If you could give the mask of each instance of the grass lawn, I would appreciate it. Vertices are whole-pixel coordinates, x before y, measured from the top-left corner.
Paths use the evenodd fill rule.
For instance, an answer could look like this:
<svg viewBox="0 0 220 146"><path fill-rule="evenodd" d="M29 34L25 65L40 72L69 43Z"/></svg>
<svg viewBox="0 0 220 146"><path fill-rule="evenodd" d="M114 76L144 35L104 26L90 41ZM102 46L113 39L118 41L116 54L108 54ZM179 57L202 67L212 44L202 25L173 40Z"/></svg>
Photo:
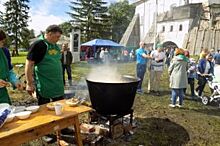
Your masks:
<svg viewBox="0 0 220 146"><path fill-rule="evenodd" d="M24 64L26 59L27 53L28 52L19 52L19 56L13 57L12 58L12 64L22 64L23 63Z"/></svg>
<svg viewBox="0 0 220 146"><path fill-rule="evenodd" d="M136 146L140 145L147 146L179 146L183 145L192 146L220 146L220 108L215 104L205 106L198 100L189 100L189 97L187 95L184 101L184 107L180 109L181 108L169 108L168 105L170 102L170 98L169 79L166 69L162 77L161 86L163 91L161 96L156 96L151 94L145 93L142 95L136 95L135 101L133 106L134 112L134 116L137 121L138 125L134 132L129 142L125 141L122 139L118 139L113 143L108 145L121 146ZM72 74L74 80L82 80L89 73L91 68L96 67L85 62L80 62L72 65ZM117 64L111 65L117 67L119 72L123 74L135 75L135 63L125 63L121 64ZM35 100L24 92L10 91L13 101ZM143 82L143 87L144 91L147 91L148 72ZM23 145L37 145L36 142L31 142ZM209 95L207 88L205 94ZM12 58L13 61L16 58ZM16 63L15 61L12 62Z"/></svg>

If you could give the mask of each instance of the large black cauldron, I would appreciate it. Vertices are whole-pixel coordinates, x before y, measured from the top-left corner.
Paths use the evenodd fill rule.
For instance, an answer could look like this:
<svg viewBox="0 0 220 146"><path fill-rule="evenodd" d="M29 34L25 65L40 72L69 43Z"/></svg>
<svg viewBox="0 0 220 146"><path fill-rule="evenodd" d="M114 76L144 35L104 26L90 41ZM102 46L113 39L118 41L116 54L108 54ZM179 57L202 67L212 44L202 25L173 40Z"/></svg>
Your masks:
<svg viewBox="0 0 220 146"><path fill-rule="evenodd" d="M124 114L130 111L131 107L132 108L135 96L138 83L140 79L132 77L133 76L123 76L121 81L120 81L116 83L110 83L100 82L88 79L89 78L86 79L88 87L91 103L92 103L92 107L96 110L97 113L104 115L111 115Z"/></svg>

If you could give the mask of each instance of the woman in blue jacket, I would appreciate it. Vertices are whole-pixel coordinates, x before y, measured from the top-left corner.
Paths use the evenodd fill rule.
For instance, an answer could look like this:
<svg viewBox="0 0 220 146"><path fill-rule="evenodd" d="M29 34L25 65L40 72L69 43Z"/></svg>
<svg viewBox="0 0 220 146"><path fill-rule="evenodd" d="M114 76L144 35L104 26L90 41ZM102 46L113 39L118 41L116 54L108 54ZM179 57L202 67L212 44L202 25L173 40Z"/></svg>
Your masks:
<svg viewBox="0 0 220 146"><path fill-rule="evenodd" d="M201 96L205 86L207 82L207 79L205 79L211 75L213 75L214 69L214 63L212 62L213 58L214 57L210 54L207 54L207 55L203 57L203 58L199 60L198 67L198 85L196 89L196 91L198 94L198 96Z"/></svg>

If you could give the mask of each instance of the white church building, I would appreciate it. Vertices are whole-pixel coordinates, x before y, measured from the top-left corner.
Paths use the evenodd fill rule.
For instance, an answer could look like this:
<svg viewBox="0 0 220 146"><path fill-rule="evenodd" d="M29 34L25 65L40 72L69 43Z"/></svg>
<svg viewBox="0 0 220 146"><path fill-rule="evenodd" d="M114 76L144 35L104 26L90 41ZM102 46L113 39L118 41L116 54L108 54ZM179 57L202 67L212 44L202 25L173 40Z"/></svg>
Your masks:
<svg viewBox="0 0 220 146"><path fill-rule="evenodd" d="M220 47L220 41L216 38L220 38L219 15L220 17L220 0L137 0L133 3L136 7L135 14L132 20L122 38L119 44L130 47L138 47L139 41L143 41L149 45L150 47L154 48L154 44L161 43L165 47L176 47L189 49L193 54L199 53L201 50L201 48L208 48L208 49Z"/></svg>

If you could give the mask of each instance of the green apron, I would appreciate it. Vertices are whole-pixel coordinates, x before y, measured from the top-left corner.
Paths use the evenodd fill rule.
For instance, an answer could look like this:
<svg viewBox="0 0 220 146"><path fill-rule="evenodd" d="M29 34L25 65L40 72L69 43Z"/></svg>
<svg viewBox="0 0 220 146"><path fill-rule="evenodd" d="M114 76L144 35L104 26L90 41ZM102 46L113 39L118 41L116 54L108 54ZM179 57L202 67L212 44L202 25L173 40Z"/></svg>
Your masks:
<svg viewBox="0 0 220 146"><path fill-rule="evenodd" d="M34 66L35 79L36 83L36 87L38 92L42 97L47 98L54 98L59 97L64 95L64 88L62 71L61 58L61 54L60 49L56 44L52 44L42 38L39 39L45 40L44 41L47 46L47 50L45 55L42 61Z"/></svg>
<svg viewBox="0 0 220 146"><path fill-rule="evenodd" d="M0 48L0 79L1 79L6 81L9 75L9 71L7 58L6 57L2 48ZM11 104L11 101L8 94L6 87L2 87L4 88L0 88L0 103L7 103Z"/></svg>

